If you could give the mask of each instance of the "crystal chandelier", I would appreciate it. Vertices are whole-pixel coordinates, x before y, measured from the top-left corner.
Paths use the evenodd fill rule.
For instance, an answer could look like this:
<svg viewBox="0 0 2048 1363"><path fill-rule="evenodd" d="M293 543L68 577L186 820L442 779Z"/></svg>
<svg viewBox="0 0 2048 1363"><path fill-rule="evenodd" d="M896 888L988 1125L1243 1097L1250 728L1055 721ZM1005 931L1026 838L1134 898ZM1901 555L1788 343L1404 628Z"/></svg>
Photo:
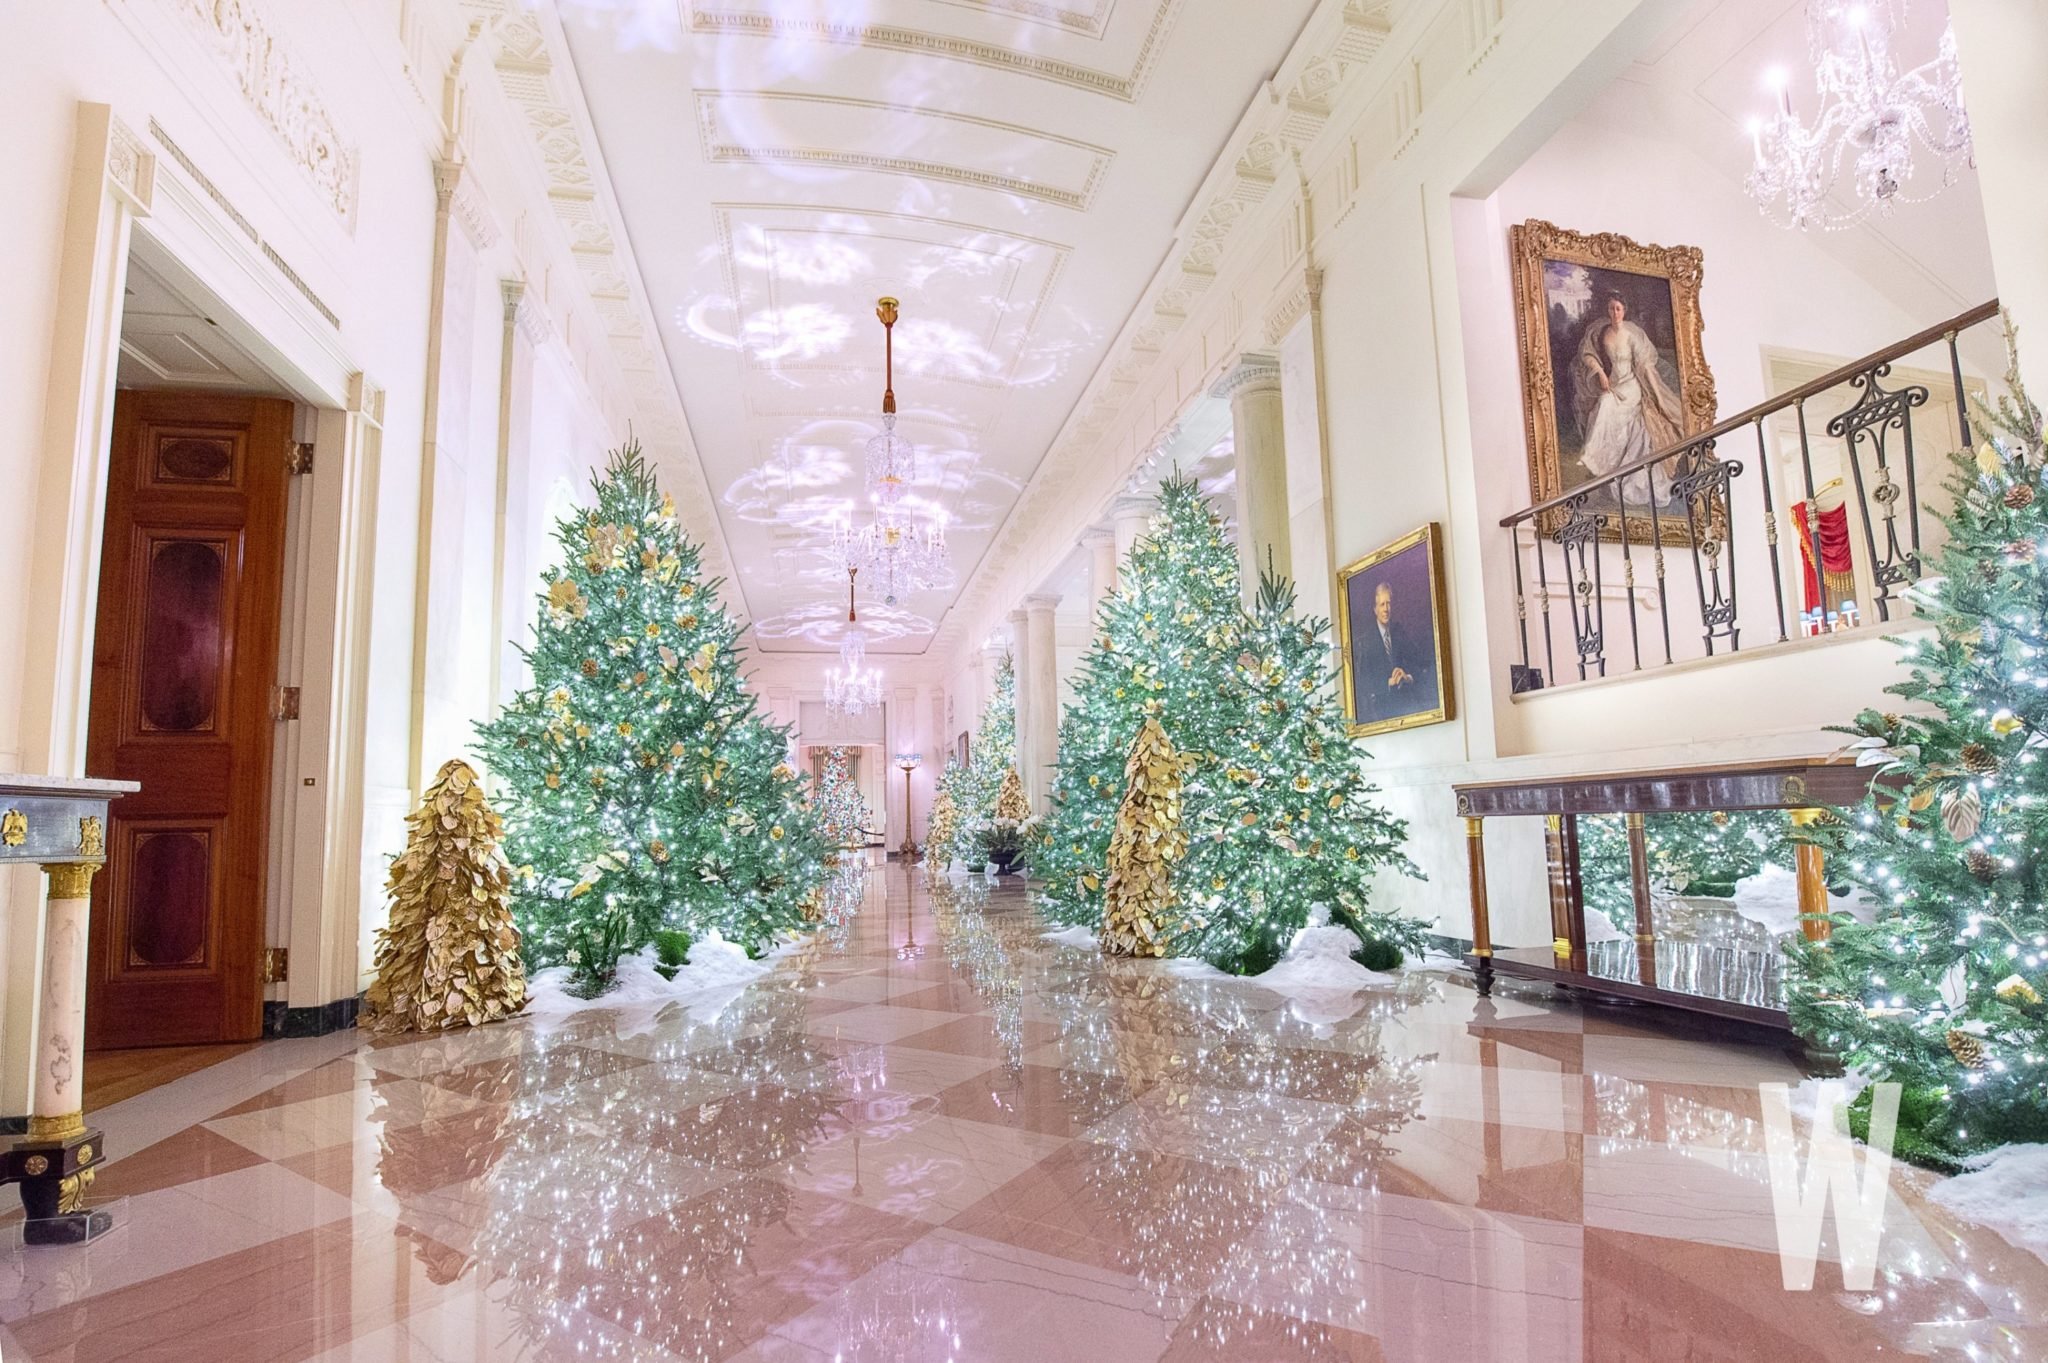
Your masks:
<svg viewBox="0 0 2048 1363"><path fill-rule="evenodd" d="M875 510L874 522L859 530L835 528L835 550L851 568L856 565L878 580L883 602L893 606L911 592L950 586L953 578L942 515L922 512L906 496L915 477L915 447L896 432L896 400L893 388L893 328L900 315L899 300L886 296L878 300L876 314L885 330L885 386L882 405L883 430L866 445L866 473L870 501Z"/></svg>
<svg viewBox="0 0 2048 1363"><path fill-rule="evenodd" d="M1840 229L1901 203L1922 202L1952 184L1972 161L1972 142L1951 26L1945 26L1932 61L1901 72L1892 48L1905 0L1809 0L1806 10L1809 52L1820 108L1810 126L1794 113L1789 85L1780 87L1780 106L1770 119L1751 122L1755 163L1744 187L1768 218L1783 227ZM1939 183L1930 185L1931 169L1914 185L1916 150L1923 148L1939 165ZM1830 203L1839 189L1850 204Z"/></svg>
<svg viewBox="0 0 2048 1363"><path fill-rule="evenodd" d="M883 682L878 668L844 670L832 667L825 675L824 696L828 712L849 716L858 716L883 705Z"/></svg>
<svg viewBox="0 0 2048 1363"><path fill-rule="evenodd" d="M883 431L866 442L866 479L870 496L878 505L893 506L900 502L915 476L915 447L896 432L897 412L893 384L893 328L899 316L900 300L885 296L878 300L876 313L885 330L885 387L882 409Z"/></svg>
<svg viewBox="0 0 2048 1363"><path fill-rule="evenodd" d="M841 667L827 670L825 681L825 700L828 712L856 717L882 704L882 680L879 668L865 668L866 632L859 626L855 604L855 583L859 569L849 565L848 629L842 637L840 649Z"/></svg>

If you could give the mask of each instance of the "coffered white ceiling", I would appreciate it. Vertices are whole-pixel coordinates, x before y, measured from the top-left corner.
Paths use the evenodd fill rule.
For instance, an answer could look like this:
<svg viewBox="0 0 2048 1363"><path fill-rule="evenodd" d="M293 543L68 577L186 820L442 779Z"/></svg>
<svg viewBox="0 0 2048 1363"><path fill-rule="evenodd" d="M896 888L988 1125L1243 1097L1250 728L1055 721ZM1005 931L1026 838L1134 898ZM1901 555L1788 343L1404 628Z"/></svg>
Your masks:
<svg viewBox="0 0 2048 1363"><path fill-rule="evenodd" d="M967 580L1171 246L1188 203L1252 99L1298 35L1314 0L642 0L623 25L617 8L587 24L565 3L572 63L647 296L737 575L737 592L765 651L830 649L844 615L844 578L825 550L825 527L863 504L863 446L877 427L882 381L878 295L901 298L896 379L902 431L923 453L915 495L947 516L958 580ZM881 652L922 652L958 588L915 594L893 608L863 600L862 615Z"/></svg>

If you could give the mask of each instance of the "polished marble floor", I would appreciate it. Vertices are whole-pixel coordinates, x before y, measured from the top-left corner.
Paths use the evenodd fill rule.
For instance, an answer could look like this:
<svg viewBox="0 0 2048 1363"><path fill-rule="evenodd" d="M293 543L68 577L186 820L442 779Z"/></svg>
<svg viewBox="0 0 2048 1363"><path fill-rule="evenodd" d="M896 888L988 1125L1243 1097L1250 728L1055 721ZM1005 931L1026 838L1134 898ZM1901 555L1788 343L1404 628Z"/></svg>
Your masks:
<svg viewBox="0 0 2048 1363"><path fill-rule="evenodd" d="M2048 1356L2048 1265L1928 1205L1917 1171L1895 1177L1875 1291L1847 1293L1826 1246L1813 1291L1782 1288L1756 1086L1803 1077L1792 1057L1754 1044L1681 1040L1643 1013L1586 1013L1538 992L1480 1000L1455 972L1419 970L1380 991L1296 999L1050 944L1021 890L925 882L916 870L889 867L848 873L840 921L754 986L652 1011L598 1011L423 1040L378 1041L354 1034L266 1045L95 1113L114 1155L95 1191L115 1204L123 1226L98 1245L0 1256L0 1360L369 1363L610 1359L833 1363L1371 1360L1699 1360L2040 1359Z"/></svg>

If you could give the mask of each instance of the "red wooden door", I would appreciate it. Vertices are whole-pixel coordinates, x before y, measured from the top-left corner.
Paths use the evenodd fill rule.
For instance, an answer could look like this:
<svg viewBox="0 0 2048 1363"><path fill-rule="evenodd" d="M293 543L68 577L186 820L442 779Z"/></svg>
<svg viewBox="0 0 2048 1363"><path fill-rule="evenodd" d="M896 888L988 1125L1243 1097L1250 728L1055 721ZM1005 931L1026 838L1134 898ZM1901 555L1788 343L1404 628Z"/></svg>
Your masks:
<svg viewBox="0 0 2048 1363"><path fill-rule="evenodd" d="M286 467L293 407L284 400L126 391L117 395L99 590L88 742L88 773L140 781L141 791L120 801L109 822L108 867L95 881L87 1001L87 1045L98 1048L248 1040L260 1036L272 712L283 572Z"/></svg>

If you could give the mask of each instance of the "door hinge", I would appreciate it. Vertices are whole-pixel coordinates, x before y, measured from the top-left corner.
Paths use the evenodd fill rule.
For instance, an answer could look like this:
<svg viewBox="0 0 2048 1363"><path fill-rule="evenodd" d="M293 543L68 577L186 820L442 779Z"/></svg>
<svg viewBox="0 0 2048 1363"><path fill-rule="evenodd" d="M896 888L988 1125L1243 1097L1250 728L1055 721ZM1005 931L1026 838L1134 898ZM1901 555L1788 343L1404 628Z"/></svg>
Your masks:
<svg viewBox="0 0 2048 1363"><path fill-rule="evenodd" d="M288 442L286 457L286 471L289 476L297 476L309 474L313 471L314 455L314 445L310 442Z"/></svg>
<svg viewBox="0 0 2048 1363"><path fill-rule="evenodd" d="M273 688L273 717L279 721L297 721L300 717L301 689L296 686L278 686Z"/></svg>
<svg viewBox="0 0 2048 1363"><path fill-rule="evenodd" d="M278 947L265 948L263 959L262 982L267 985L287 982L288 975L288 948Z"/></svg>

